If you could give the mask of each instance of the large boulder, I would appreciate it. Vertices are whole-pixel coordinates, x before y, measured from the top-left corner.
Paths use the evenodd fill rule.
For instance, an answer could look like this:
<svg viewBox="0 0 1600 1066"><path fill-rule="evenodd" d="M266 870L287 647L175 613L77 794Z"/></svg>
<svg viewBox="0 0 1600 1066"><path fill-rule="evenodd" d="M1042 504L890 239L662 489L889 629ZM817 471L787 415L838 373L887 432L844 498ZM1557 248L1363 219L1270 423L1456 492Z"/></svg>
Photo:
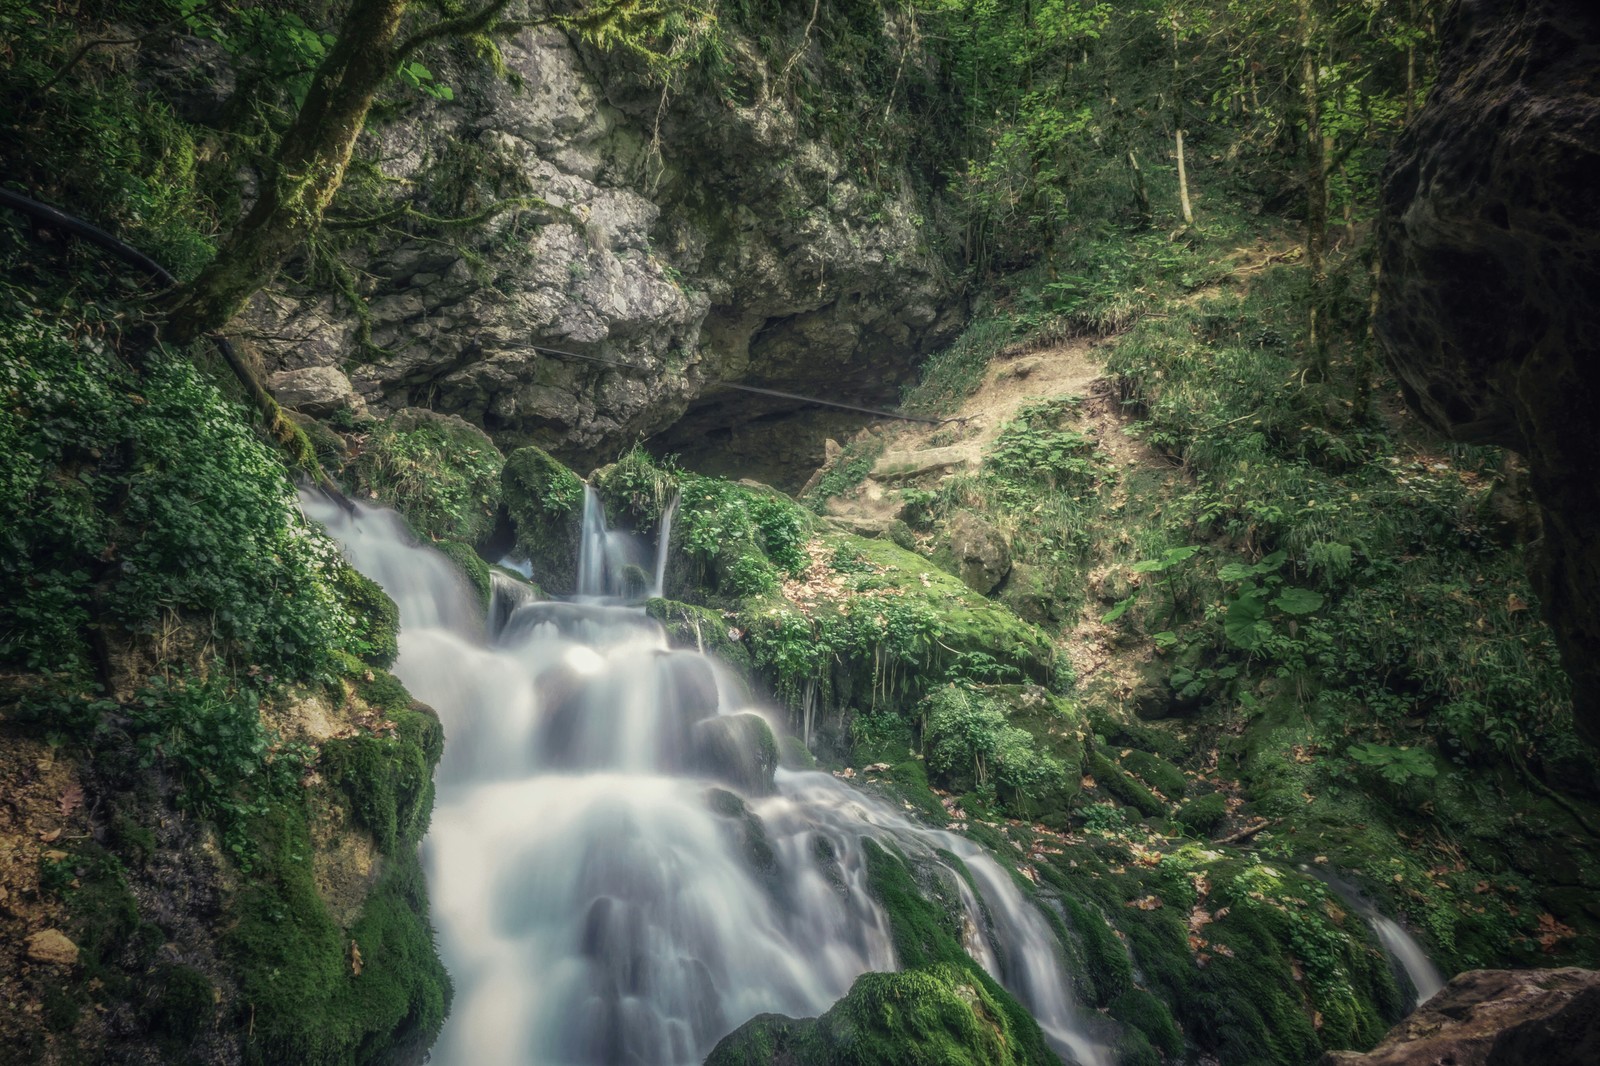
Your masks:
<svg viewBox="0 0 1600 1066"><path fill-rule="evenodd" d="M349 378L342 371L330 366L309 366L301 369L280 371L269 376L268 385L280 405L316 418L328 418L342 409L348 409L358 418L366 415L365 401L357 392Z"/></svg>
<svg viewBox="0 0 1600 1066"><path fill-rule="evenodd" d="M1600 400L1600 199L1593 192L1600 169L1600 6L1584 0L1461 0L1443 24L1439 76L1432 96L1398 144L1385 179L1382 205L1380 307L1376 328L1415 411L1456 440L1503 445L1524 454L1544 522L1534 576L1572 679L1579 732L1600 745L1600 554L1600 477L1596 473L1594 432Z"/></svg>
<svg viewBox="0 0 1600 1066"><path fill-rule="evenodd" d="M670 94L616 54L601 59L558 29L532 30L498 42L504 75L473 67L437 71L458 87L454 98L371 124L363 145L430 216L468 216L512 195L531 198L527 210L502 213L479 227L389 234L347 254L367 305L364 317L342 302L299 291L257 300L251 310L270 366L348 363L356 386L379 413L418 403L461 415L489 430L506 450L535 443L586 469L690 416L658 443L685 456L727 447L735 433L744 454L774 449L792 463L821 458L822 422L804 401L723 390L722 382L744 382L829 399L891 404L923 354L953 339L965 318L965 302L927 223L940 214L902 161L875 151L869 174L849 136L827 133L790 93L766 93L807 21L796 11L771 55L731 17L720 26L730 70L713 84L691 79ZM851 37L919 49L912 24L858 4ZM819 44L801 56L806 65L825 60ZM860 422L832 421L833 436ZM795 433L795 413L804 416L807 434ZM883 106L863 83L861 99Z"/></svg>
<svg viewBox="0 0 1600 1066"><path fill-rule="evenodd" d="M1395 1028L1369 1053L1338 1051L1326 1053L1318 1066L1528 1066L1589 1066L1600 1061L1600 972L1573 968L1547 970L1481 970L1462 973Z"/></svg>

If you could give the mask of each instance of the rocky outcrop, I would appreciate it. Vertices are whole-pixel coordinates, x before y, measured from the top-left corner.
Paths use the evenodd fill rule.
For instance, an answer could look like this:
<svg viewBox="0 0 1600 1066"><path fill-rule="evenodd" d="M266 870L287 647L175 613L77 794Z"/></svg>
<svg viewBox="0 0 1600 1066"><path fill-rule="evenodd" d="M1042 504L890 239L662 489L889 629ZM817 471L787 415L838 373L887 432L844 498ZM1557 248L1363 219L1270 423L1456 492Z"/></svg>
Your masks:
<svg viewBox="0 0 1600 1066"><path fill-rule="evenodd" d="M1395 1028L1369 1053L1338 1051L1325 1054L1318 1066L1530 1066L1587 1066L1600 1061L1600 972L1569 968L1549 970L1484 970L1464 972Z"/></svg>
<svg viewBox="0 0 1600 1066"><path fill-rule="evenodd" d="M771 60L730 30L731 61L754 87L739 93L707 85L668 94L612 56L597 60L556 31L530 33L502 45L507 77L460 71L456 99L378 128L366 148L434 214L457 214L514 195L541 198L548 207L502 215L479 229L383 236L346 256L370 309L364 326L342 298L260 297L254 311L269 363L284 368L343 365L376 413L416 404L460 415L488 429L503 447L537 443L586 468L690 415L668 446L704 447L713 434L771 426L770 437L791 438L782 416L803 404L718 390L721 382L744 382L844 400L890 401L920 355L954 335L963 311L925 228L924 206L906 173L863 174L840 146L807 126L798 97L766 90Z"/></svg>
<svg viewBox="0 0 1600 1066"><path fill-rule="evenodd" d="M1594 457L1600 392L1600 199L1592 193L1600 170L1600 8L1580 0L1463 0L1444 26L1439 77L1432 96L1396 149L1383 191L1379 333L1414 409L1456 440L1504 445L1524 454L1542 511L1543 533L1537 568L1542 597L1571 675L1580 732L1600 743L1600 479Z"/></svg>

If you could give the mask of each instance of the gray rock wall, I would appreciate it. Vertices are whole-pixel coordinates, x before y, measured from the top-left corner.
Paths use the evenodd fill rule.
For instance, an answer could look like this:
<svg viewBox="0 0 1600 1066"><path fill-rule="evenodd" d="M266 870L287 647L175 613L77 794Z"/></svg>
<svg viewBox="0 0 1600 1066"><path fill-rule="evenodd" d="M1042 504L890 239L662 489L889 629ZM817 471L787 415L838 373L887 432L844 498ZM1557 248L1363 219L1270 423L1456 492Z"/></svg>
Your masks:
<svg viewBox="0 0 1600 1066"><path fill-rule="evenodd" d="M453 413L484 426L504 446L536 442L581 465L608 460L633 441L670 427L692 408L695 416L677 430L679 445L795 406L717 390L718 382L737 381L851 401L890 401L921 355L954 337L965 308L933 245L928 209L903 172L865 184L836 146L802 131L795 100L783 94L744 103L712 92L680 93L661 108L660 89L608 60L585 54L559 32L525 34L504 46L509 79L469 71L456 99L378 128L369 147L391 176L428 183L452 151L509 188L541 197L552 206L537 217L504 215L467 236L465 254L432 231L416 239L378 238L376 246L349 252L346 262L367 291L373 352L362 350L356 316L343 300L282 294L260 297L254 310L269 369L341 366L375 413L415 405ZM766 61L748 47L737 58L747 71L766 76ZM541 354L536 345L607 361L599 363ZM793 448L793 425L781 421L785 447Z"/></svg>

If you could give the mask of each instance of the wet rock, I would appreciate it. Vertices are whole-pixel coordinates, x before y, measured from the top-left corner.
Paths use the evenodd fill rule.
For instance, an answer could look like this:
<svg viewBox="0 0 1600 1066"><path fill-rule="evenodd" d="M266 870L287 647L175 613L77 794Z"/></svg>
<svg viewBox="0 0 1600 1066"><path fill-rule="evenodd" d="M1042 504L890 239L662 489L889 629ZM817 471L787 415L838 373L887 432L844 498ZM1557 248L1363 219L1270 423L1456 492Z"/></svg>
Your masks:
<svg viewBox="0 0 1600 1066"><path fill-rule="evenodd" d="M958 511L950 518L935 549L934 559L979 594L987 595L995 590L1011 571L1012 563L1008 542L996 526L970 511Z"/></svg>
<svg viewBox="0 0 1600 1066"><path fill-rule="evenodd" d="M703 719L691 728L691 742L695 764L700 770L747 795L769 794L773 791L775 771L778 763L778 747L767 721L752 712Z"/></svg>
<svg viewBox="0 0 1600 1066"><path fill-rule="evenodd" d="M35 933L28 937L26 943L26 954L29 959L36 962L58 965L76 965L79 955L79 948L59 929L50 928Z"/></svg>
<svg viewBox="0 0 1600 1066"><path fill-rule="evenodd" d="M1573 968L1522 971L1486 970L1464 972L1391 1031L1370 1053L1336 1051L1325 1054L1318 1066L1526 1066L1587 1066L1600 1061L1600 972Z"/></svg>
<svg viewBox="0 0 1600 1066"><path fill-rule="evenodd" d="M1600 164L1600 7L1571 0L1469 0L1453 6L1442 28L1440 69L1432 97L1400 140L1386 176L1382 202L1380 309L1376 327L1414 410L1456 440L1503 445L1523 453L1544 521L1534 575L1573 682L1577 725L1592 744L1600 739L1600 579L1600 478L1594 477L1594 428L1600 400L1600 208L1592 189Z"/></svg>
<svg viewBox="0 0 1600 1066"><path fill-rule="evenodd" d="M365 402L344 373L331 366L314 366L302 369L279 371L268 378L268 385L280 405L316 418L326 418L347 407L359 418L366 415Z"/></svg>

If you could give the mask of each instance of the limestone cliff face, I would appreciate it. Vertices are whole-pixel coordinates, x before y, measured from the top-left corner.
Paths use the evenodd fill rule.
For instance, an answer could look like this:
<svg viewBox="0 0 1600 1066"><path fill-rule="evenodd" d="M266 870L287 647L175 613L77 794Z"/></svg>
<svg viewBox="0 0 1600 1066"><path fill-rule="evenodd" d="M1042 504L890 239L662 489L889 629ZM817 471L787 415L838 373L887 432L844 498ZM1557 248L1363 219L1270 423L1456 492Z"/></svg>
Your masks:
<svg viewBox="0 0 1600 1066"><path fill-rule="evenodd" d="M1453 9L1444 31L1438 85L1392 159L1383 196L1380 334L1415 410L1455 439L1504 445L1525 454L1544 519L1539 568L1541 592L1573 680L1579 730L1600 745L1600 466L1596 461L1595 427L1600 426L1600 166L1600 8L1583 0L1464 0Z"/></svg>
<svg viewBox="0 0 1600 1066"><path fill-rule="evenodd" d="M480 423L503 443L539 443L584 465L677 421L692 404L701 413L696 434L771 413L773 406L748 397L724 407L716 383L733 380L848 399L887 400L921 354L952 337L962 318L955 290L932 246L920 202L906 174L875 175L870 186L833 143L804 133L793 98L765 88L769 62L749 47L734 58L751 82L742 92L668 95L610 61L587 56L560 33L544 32L509 42L504 52L510 78L472 74L456 101L378 128L375 147L387 174L434 182L446 158L553 205L542 226L505 215L471 237L468 255L435 237L384 243L350 262L369 288L371 343L389 354L362 353L355 318L342 300L259 299L258 316L272 369L341 364L375 412L422 405ZM537 345L624 365L609 365L538 353Z"/></svg>

